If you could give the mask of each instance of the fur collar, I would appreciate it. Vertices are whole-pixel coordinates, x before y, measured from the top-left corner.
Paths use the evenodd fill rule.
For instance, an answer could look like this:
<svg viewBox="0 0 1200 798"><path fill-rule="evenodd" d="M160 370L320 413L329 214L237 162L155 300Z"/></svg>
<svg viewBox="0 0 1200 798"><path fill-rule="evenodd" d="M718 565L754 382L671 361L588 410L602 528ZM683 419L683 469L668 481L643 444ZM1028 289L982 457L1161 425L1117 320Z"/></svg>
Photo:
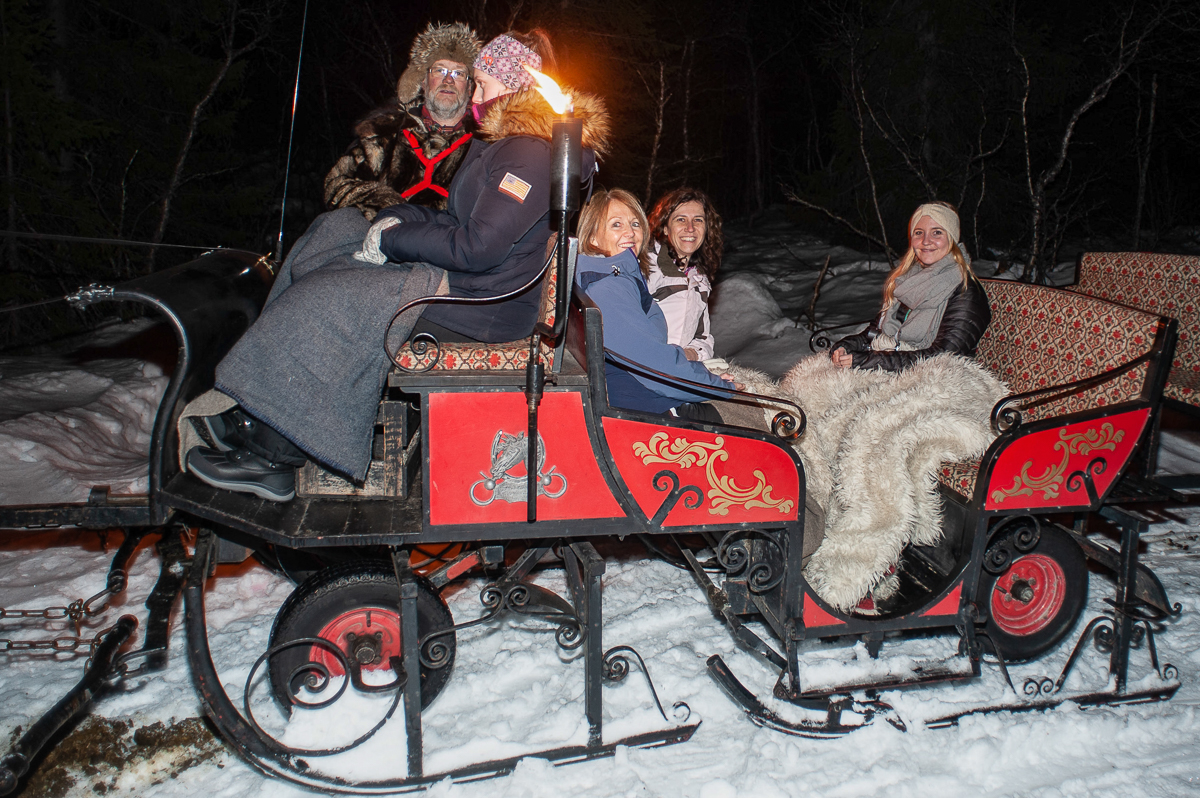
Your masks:
<svg viewBox="0 0 1200 798"><path fill-rule="evenodd" d="M499 97L484 119L480 129L480 137L491 142L511 136L525 135L550 141L553 123L559 119L546 100L534 90L528 89ZM576 117L583 120L582 145L601 156L609 151L610 118L603 101L598 97L564 87L564 91L572 98Z"/></svg>

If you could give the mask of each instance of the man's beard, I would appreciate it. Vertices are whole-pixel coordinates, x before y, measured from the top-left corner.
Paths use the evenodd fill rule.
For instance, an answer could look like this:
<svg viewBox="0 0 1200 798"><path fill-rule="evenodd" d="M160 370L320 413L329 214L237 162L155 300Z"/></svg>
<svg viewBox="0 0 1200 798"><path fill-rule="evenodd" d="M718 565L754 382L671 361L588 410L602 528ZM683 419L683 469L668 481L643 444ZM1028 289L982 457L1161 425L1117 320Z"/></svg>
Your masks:
<svg viewBox="0 0 1200 798"><path fill-rule="evenodd" d="M440 91L435 91L432 95L426 98L425 104L431 113L444 119L452 119L456 121L460 119L468 103L468 96L465 91L458 95L456 100L452 102L442 98Z"/></svg>

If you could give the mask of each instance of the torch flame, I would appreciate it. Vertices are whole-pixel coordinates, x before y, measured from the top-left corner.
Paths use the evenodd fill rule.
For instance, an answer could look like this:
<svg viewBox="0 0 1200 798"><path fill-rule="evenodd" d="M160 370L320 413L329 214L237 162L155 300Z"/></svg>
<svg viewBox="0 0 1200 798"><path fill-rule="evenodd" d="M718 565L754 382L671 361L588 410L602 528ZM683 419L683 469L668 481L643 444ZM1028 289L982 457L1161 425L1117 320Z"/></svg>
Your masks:
<svg viewBox="0 0 1200 798"><path fill-rule="evenodd" d="M573 104L570 97L564 93L553 79L524 63L523 68L532 75L537 83L537 90L547 101L555 112L560 115L573 110Z"/></svg>

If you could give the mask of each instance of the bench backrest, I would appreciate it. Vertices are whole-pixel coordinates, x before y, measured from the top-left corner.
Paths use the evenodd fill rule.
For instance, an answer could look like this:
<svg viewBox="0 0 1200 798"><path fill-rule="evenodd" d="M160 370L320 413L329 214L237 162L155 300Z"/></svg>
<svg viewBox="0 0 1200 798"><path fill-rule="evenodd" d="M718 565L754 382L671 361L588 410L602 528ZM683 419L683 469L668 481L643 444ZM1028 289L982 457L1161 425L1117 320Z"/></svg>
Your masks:
<svg viewBox="0 0 1200 798"><path fill-rule="evenodd" d="M529 357L529 337L517 341L491 344L477 343L441 343L440 350L428 349L422 354L415 353L408 342L397 351L396 358L405 368L420 372L430 368L429 364L437 350L438 360L432 371L522 370L526 367ZM556 259L546 271L539 287L529 289L539 291L539 300L537 321L552 329L557 315L558 301L557 281L558 265ZM543 338L540 343L541 356L548 372L558 372L561 368L565 336L561 334L557 340ZM576 238L570 238L567 262L567 286L573 281L575 259L579 250ZM556 238L552 238L547 247L548 259Z"/></svg>
<svg viewBox="0 0 1200 798"><path fill-rule="evenodd" d="M1126 252L1122 253L1086 253L1081 257L1078 283L1072 290L1162 315L1179 319L1179 331L1172 365L1163 396L1200 407L1200 257L1149 253Z"/></svg>
<svg viewBox="0 0 1200 798"><path fill-rule="evenodd" d="M983 280L993 317L978 347L977 359L1006 383L1014 394L1088 378L1127 363L1152 349L1161 319L1156 315L1074 292L1005 280ZM1147 364L1142 364L1116 379L1095 388L1036 407L1023 414L1027 421L1135 399L1141 395L1147 376Z"/></svg>

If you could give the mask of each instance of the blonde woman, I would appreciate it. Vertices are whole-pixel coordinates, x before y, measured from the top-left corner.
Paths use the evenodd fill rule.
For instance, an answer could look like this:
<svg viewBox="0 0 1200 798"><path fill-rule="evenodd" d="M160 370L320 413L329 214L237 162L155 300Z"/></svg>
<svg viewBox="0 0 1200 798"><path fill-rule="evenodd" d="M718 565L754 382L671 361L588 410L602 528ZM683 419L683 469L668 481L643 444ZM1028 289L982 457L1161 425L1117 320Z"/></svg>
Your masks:
<svg viewBox="0 0 1200 798"><path fill-rule="evenodd" d="M959 243L960 223L955 207L945 202L932 202L919 206L909 220L909 249L885 284L883 306L877 319L864 331L838 341L831 352L831 360L839 367L900 371L922 359L946 352L966 356L973 356L979 341L990 322L990 307L983 287L970 268L970 260Z"/></svg>

